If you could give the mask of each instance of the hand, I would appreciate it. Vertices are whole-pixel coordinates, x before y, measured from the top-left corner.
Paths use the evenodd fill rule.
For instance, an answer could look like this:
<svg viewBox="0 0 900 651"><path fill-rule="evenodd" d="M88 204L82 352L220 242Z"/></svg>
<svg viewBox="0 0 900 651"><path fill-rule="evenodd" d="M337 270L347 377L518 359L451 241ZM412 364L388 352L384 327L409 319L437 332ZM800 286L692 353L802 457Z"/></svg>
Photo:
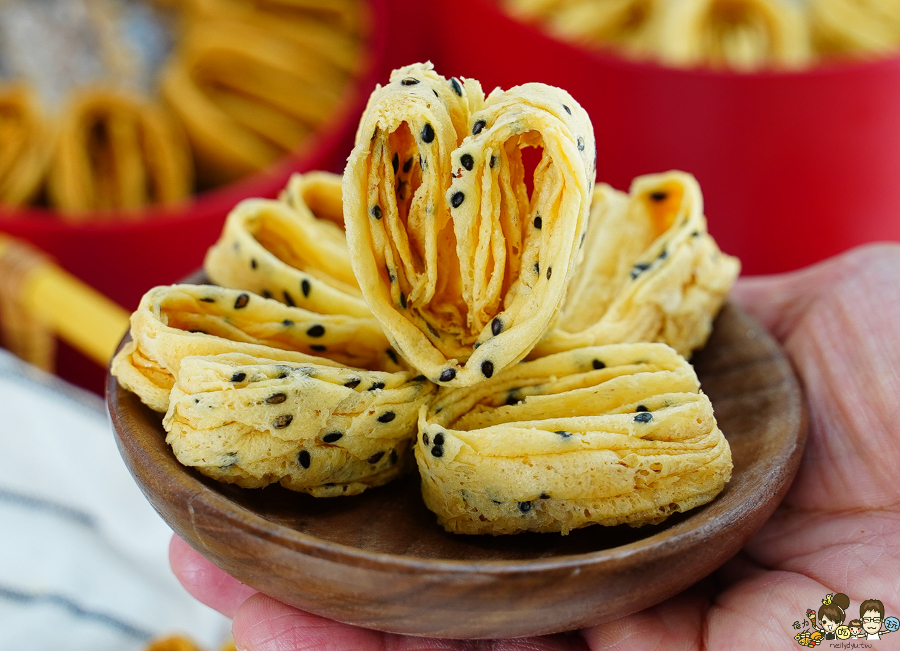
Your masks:
<svg viewBox="0 0 900 651"><path fill-rule="evenodd" d="M887 615L900 613L897 569L900 565L900 414L900 245L868 245L804 270L779 276L742 279L733 298L758 319L782 342L805 387L810 411L810 435L798 475L787 497L770 520L734 559L701 584L655 607L572 634L490 642L431 640L390 635L344 625L296 610L252 590L223 573L176 537L171 544L171 563L178 578L195 597L234 619L233 632L238 647L250 651L309 649L333 651L491 649L509 651L583 651L587 649L744 649L748 647L797 650L792 624L812 605L816 608L826 593L844 592L852 599L847 621L856 618L855 607L866 598L882 599Z"/></svg>

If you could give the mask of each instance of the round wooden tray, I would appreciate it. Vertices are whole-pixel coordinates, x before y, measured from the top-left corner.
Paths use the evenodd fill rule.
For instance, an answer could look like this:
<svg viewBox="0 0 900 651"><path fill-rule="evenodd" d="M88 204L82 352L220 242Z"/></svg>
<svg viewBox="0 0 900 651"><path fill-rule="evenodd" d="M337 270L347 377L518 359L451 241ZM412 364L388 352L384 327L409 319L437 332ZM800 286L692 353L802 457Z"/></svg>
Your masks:
<svg viewBox="0 0 900 651"><path fill-rule="evenodd" d="M798 466L807 431L806 409L799 384L778 345L758 323L730 304L719 315L709 344L693 359L704 390L711 398L718 422L733 450L733 479L712 503L659 525L640 528L591 526L563 536L556 534L524 534L498 537L453 535L443 531L421 501L416 475L351 498L316 499L275 486L256 491L218 483L178 463L164 440L161 417L108 377L108 402L121 454L140 488L170 526L205 557L239 580L275 598L310 612L354 625L405 634L463 638L499 638L543 634L574 629L638 611L670 597L712 572L737 552L770 515L786 493Z"/></svg>

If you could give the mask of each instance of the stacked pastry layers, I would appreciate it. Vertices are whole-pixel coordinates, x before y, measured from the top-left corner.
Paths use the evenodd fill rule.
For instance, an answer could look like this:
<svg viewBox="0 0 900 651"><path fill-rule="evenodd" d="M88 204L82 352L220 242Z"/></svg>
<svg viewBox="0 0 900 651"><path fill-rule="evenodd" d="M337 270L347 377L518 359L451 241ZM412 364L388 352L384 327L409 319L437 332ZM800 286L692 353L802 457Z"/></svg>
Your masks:
<svg viewBox="0 0 900 651"><path fill-rule="evenodd" d="M400 360L372 316L341 313L346 301L336 300L337 314L322 309L330 304L318 296L340 295L341 289L295 269L296 283L290 288L305 307L296 307L286 287L279 296L284 303L245 290L214 286L181 285L155 288L146 294L131 320L131 339L113 361L112 371L122 385L135 393L152 409L163 412L167 439L179 461L211 477L250 488L278 482L291 489L319 496L350 495L384 483L398 475L415 433L418 410L427 404L435 389ZM234 241L227 238L255 206L264 217L268 202L252 200L235 208L222 241L236 258L249 254L247 269L263 277L284 264L246 231ZM227 276L238 266L213 250L208 266L211 276L228 285ZM296 229L304 227L303 211L281 204ZM323 187L340 190L336 177L325 177ZM315 219L317 228L329 225Z"/></svg>
<svg viewBox="0 0 900 651"><path fill-rule="evenodd" d="M836 58L875 56L889 54L900 49L900 2L894 0L684 0L502 0L502 4L515 16L541 24L552 34L588 47L612 49L631 58L652 59L677 67L707 66L745 72L766 68L794 69L809 67L821 61Z"/></svg>
<svg viewBox="0 0 900 651"><path fill-rule="evenodd" d="M405 451L414 446L426 502L450 532L502 534L528 530L565 532L588 524L651 523L713 499L731 475L730 451L685 356L703 343L738 271L737 261L721 253L706 231L701 192L692 176L677 172L638 178L628 195L593 183L595 156L591 125L575 100L559 89L533 84L484 96L477 81L441 78L427 63L395 70L388 85L373 92L343 178L320 173L295 177L278 201L249 200L236 207L206 261L207 276L222 287L162 287L149 293L133 318L132 339L113 367L122 383L160 412L177 458L215 478L249 487L275 482L320 496L353 493L396 476Z"/></svg>

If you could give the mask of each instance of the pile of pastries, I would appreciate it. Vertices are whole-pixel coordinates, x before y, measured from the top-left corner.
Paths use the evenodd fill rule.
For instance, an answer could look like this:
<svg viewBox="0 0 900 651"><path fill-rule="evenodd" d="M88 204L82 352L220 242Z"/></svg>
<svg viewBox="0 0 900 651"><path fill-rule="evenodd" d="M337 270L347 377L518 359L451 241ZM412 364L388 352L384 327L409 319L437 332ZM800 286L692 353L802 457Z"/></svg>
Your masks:
<svg viewBox="0 0 900 651"><path fill-rule="evenodd" d="M39 3L13 0L0 4L0 205L48 205L69 221L121 218L148 204L170 204L185 200L195 191L226 183L263 168L301 147L341 108L360 73L369 22L365 0L187 0L183 2L156 0L51 0Z"/></svg>
<svg viewBox="0 0 900 651"><path fill-rule="evenodd" d="M763 69L803 69L831 60L884 56L900 52L900 3L896 0L500 0L501 5L514 16L539 25L557 37L588 47L615 51L629 58L654 60L675 67L707 67L745 72Z"/></svg>
<svg viewBox="0 0 900 651"><path fill-rule="evenodd" d="M119 383L159 413L176 459L208 476L251 489L275 483L319 497L350 496L383 484L417 466L424 500L446 530L458 533L566 532L586 525L649 524L708 502L722 490L732 471L730 449L686 356L703 345L740 269L737 260L722 253L707 232L700 189L690 174L671 172L637 178L627 194L595 182L596 154L592 125L579 103L563 90L536 83L485 94L477 80L442 77L427 63L399 69L371 95L343 176L318 172L294 177L278 200L248 199L234 208L204 265L211 284L158 287L147 293L131 321L131 337L111 366Z"/></svg>

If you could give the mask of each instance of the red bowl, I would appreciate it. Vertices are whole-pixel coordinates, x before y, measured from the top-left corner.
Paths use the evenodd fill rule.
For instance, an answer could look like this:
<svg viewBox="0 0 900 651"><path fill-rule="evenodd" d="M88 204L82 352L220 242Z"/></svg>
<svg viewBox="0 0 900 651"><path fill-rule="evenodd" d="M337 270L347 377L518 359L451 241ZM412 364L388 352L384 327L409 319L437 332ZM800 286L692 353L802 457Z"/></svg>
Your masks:
<svg viewBox="0 0 900 651"><path fill-rule="evenodd" d="M443 74L478 78L486 89L539 81L562 87L571 93L591 114L598 146L597 179L626 190L635 176L678 168L695 174L703 188L710 230L725 251L740 256L745 274L774 273L802 267L862 243L900 238L900 58L860 63L822 66L805 72L744 74L698 70L677 70L650 63L634 62L567 44L510 17L491 0L442 0L437 3L438 44L437 69Z"/></svg>

